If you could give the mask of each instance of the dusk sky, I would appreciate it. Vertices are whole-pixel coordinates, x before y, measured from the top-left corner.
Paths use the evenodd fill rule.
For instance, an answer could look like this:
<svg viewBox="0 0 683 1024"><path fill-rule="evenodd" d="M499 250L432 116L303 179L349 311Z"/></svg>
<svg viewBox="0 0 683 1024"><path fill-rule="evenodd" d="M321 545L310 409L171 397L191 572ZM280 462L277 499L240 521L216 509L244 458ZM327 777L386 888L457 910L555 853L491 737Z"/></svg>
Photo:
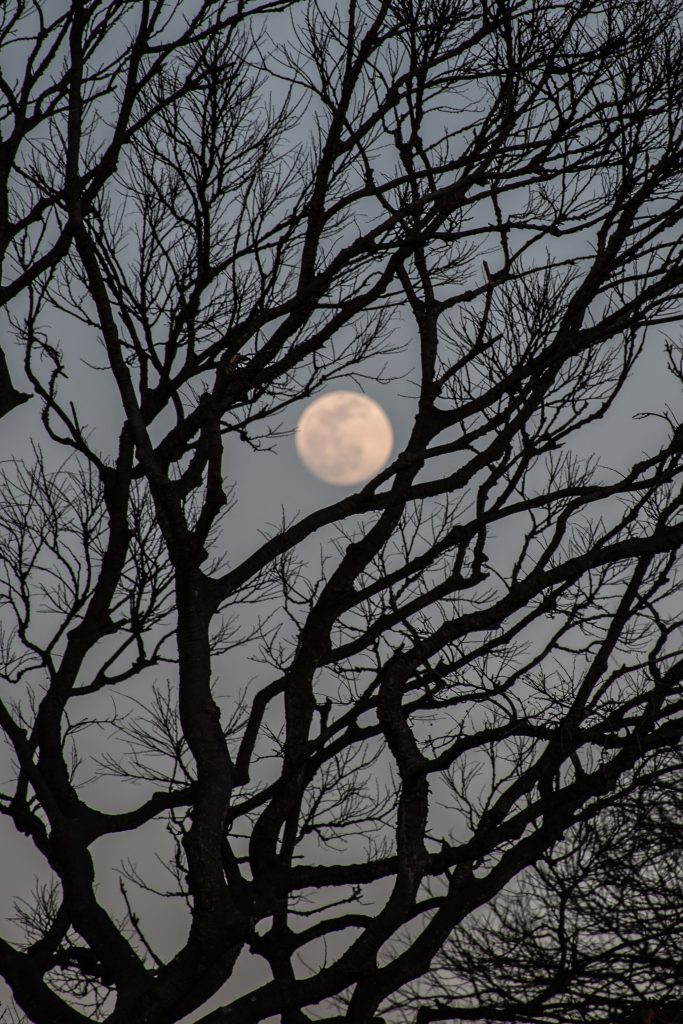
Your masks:
<svg viewBox="0 0 683 1024"><path fill-rule="evenodd" d="M437 1020L555 1024L613 1024L677 994L676 958L658 930L667 914L683 922L683 876L659 883L677 854L662 823L679 814L683 668L680 324L683 318L683 4L584 0L406 0L384 4L152 0L148 3L10 1L0 19L0 297L0 573L0 980L0 1024L429 1024ZM654 925L641 910L649 898L659 909Z"/></svg>

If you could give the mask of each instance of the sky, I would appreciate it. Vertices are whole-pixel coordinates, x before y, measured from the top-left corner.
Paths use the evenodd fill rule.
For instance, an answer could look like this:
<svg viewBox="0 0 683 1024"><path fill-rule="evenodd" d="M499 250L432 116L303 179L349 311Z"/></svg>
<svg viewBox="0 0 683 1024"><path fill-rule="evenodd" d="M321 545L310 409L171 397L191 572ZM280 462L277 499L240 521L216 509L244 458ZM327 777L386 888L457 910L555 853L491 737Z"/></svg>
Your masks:
<svg viewBox="0 0 683 1024"><path fill-rule="evenodd" d="M328 484L316 478L302 463L296 452L294 429L307 403L298 401L283 411L279 432L267 450L256 451L233 433L226 443L224 470L226 482L235 484L236 504L225 520L219 544L234 565L260 545L264 535L282 522L334 503L355 489ZM640 367L619 398L610 417L573 438L571 447L581 456L597 453L607 472L621 469L641 452L652 451L667 435L666 423L656 418L634 420L634 412L660 410L679 401L678 391L664 368L663 334L654 330L648 339ZM121 425L120 407L109 376L85 365L92 359L92 340L81 325L55 311L49 327L53 334L71 353L82 353L84 361L72 360L67 390L78 403L80 415L105 453L109 449ZM398 350L389 359L386 384L379 381L379 359L365 380L335 383L334 388L361 389L385 409L394 431L394 452L399 453L408 436L416 407L415 373L417 361L416 330L409 311L394 322L392 339ZM44 435L38 401L34 398L0 421L0 460L31 459L33 443L42 445L49 465L58 468L64 454ZM30 888L35 874L42 871L43 863L26 841L0 820L3 866L0 876L0 918L10 914L13 899ZM246 658L243 652L235 651L224 657L218 667L225 680L267 682L266 670ZM114 899L117 881L112 869L132 851L126 836L110 838L96 850L97 863L112 870L102 890ZM182 914L171 903L155 911L154 924L161 944L182 927ZM137 863L154 871L158 827L150 826L135 836ZM328 529L304 542L299 552L315 573L321 551L328 553L331 533ZM17 388L27 391L18 351L10 344L5 351ZM252 961L234 975L246 991L259 978L258 967ZM118 791L116 782L108 780L98 784L98 795L115 807ZM442 464L434 460L426 472L438 475ZM0 324L3 340L10 336L6 321ZM502 553L506 537L497 538ZM211 1003L219 1005L223 997L219 994ZM20 301L13 308L15 314L21 311Z"/></svg>

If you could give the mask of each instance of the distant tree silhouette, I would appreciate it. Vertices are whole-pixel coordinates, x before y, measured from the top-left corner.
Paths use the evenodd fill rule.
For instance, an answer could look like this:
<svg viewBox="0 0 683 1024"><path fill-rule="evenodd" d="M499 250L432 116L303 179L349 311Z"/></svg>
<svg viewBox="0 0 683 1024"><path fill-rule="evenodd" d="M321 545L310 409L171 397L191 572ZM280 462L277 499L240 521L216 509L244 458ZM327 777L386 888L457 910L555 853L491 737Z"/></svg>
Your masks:
<svg viewBox="0 0 683 1024"><path fill-rule="evenodd" d="M173 1024L185 1018L215 1024L453 1020L433 982L435 966L469 937L479 916L543 867L655 784L655 765L678 754L683 733L680 566L683 452L678 414L654 390L683 383L683 359L677 337L683 290L683 6L675 0L365 0L360 4L167 0L7 0L0 14L0 296L7 311L3 340L23 355L23 379L0 362L0 413L14 446L13 419L37 411L30 457L5 449L0 490L0 723L6 747L0 803L6 830L32 847L45 866L31 894L17 881L14 917L0 938L0 969L20 1013L35 1024ZM268 449L305 401L333 383L392 385L406 368L402 447L375 478L274 527L248 552L235 547L233 522L261 511L238 505L243 481L226 451ZM120 884L113 885L106 855L125 846ZM487 992L474 992L460 1019L487 1012ZM570 994L572 977L558 971L553 984ZM184 926L166 927L170 900ZM4 889L21 866L6 858Z"/></svg>
<svg viewBox="0 0 683 1024"><path fill-rule="evenodd" d="M680 1024L683 1019L683 1006L679 1000L673 1003L657 1004L649 1004L644 1007L631 1016L631 1020L636 1024L671 1024Z"/></svg>
<svg viewBox="0 0 683 1024"><path fill-rule="evenodd" d="M659 753L650 765L650 783L640 786L594 818L575 826L556 847L492 901L491 906L462 925L435 959L432 972L405 994L404 1010L419 1010L418 1021L468 1019L553 1024L676 1024L683 1017L683 970L680 963L683 944L683 811L680 783L680 757Z"/></svg>

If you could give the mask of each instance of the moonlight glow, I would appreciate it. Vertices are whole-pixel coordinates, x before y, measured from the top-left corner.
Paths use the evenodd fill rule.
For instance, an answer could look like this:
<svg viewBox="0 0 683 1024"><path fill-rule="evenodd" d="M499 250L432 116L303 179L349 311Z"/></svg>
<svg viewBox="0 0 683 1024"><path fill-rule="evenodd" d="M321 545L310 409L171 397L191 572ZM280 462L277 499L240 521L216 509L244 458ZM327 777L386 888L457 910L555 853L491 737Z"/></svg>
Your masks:
<svg viewBox="0 0 683 1024"><path fill-rule="evenodd" d="M393 433L389 419L383 410L375 401L360 393L345 391L339 391L326 394L312 402L301 415L296 432L296 447L301 460L311 472L326 482L342 486L354 485L370 478L384 466L390 457L393 445Z"/></svg>

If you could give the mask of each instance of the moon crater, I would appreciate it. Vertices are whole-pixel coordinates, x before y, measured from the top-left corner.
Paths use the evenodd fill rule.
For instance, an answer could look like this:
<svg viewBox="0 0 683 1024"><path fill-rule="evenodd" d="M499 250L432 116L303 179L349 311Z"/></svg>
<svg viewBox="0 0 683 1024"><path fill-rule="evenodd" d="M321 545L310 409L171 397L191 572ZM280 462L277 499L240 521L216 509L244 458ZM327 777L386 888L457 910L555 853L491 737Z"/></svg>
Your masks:
<svg viewBox="0 0 683 1024"><path fill-rule="evenodd" d="M309 404L300 417L295 434L296 449L303 463L315 475L327 483L343 486L355 485L372 477L387 463L393 449L393 431L387 415L378 403L362 393L346 391L336 391L325 394Z"/></svg>

